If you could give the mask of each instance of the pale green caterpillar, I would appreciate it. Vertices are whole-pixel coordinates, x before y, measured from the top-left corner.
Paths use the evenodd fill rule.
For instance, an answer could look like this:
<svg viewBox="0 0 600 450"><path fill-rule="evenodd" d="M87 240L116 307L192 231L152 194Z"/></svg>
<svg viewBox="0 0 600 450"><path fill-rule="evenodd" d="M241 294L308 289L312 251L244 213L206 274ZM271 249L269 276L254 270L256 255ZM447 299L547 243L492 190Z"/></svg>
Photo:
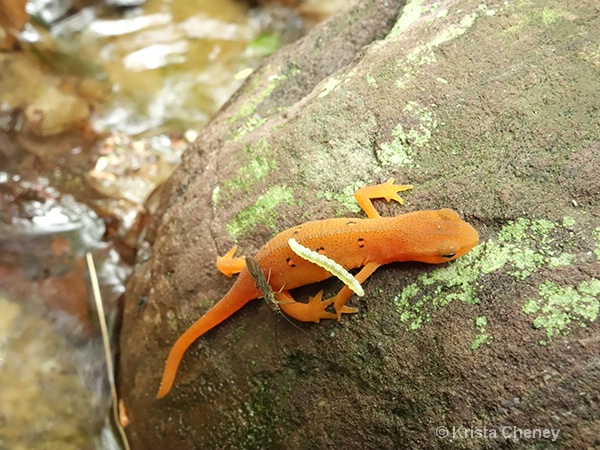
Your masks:
<svg viewBox="0 0 600 450"><path fill-rule="evenodd" d="M361 285L356 278L339 264L326 256L301 245L293 237L288 240L289 247L299 256L323 268L339 279L355 293L359 296L364 296L364 291Z"/></svg>

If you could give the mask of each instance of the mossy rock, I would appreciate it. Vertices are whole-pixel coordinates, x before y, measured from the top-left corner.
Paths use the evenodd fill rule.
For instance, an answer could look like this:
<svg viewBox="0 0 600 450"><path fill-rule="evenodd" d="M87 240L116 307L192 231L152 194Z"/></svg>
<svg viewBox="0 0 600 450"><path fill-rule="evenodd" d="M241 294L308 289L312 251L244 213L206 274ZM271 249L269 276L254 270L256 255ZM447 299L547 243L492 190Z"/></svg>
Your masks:
<svg viewBox="0 0 600 450"><path fill-rule="evenodd" d="M396 2L365 0L269 58L205 129L163 191L161 205L147 236L153 252L132 278L126 292L120 363L120 391L131 419L128 434L135 449L248 448L591 448L599 446L598 425L600 254L599 197L600 137L600 18L597 1L486 1L465 0ZM382 216L420 209L452 208L479 230L482 243L466 256L445 266L404 263L382 267L365 283L366 297L350 299L359 313L319 324L291 324L257 300L197 341L186 354L172 392L162 401L155 398L167 353L179 335L225 293L233 281L217 274L213 261L237 242L244 254L252 255L277 232L308 220L339 216L362 216L352 198L355 188L391 178L416 186L405 207L377 202ZM301 298L321 288L333 294L340 284L333 280L298 291ZM518 433L518 429L560 430L557 438ZM435 431L446 426L450 436L441 439Z"/></svg>

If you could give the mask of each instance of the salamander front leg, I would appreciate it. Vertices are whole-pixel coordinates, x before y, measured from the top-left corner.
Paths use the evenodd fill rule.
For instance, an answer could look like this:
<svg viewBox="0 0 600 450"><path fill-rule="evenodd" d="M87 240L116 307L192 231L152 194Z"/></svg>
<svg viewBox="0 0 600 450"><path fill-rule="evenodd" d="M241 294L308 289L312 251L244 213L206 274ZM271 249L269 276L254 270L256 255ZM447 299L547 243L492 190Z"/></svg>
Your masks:
<svg viewBox="0 0 600 450"><path fill-rule="evenodd" d="M405 204L403 200L398 194L398 192L410 190L414 187L411 185L394 185L394 178L392 178L385 183L372 186L366 186L356 191L354 195L357 202L370 219L381 217L375 209L371 201L372 199L379 198L385 198L388 202L392 200L396 201L402 205Z"/></svg>
<svg viewBox="0 0 600 450"><path fill-rule="evenodd" d="M233 257L237 249L237 245L235 245L223 256L217 257L216 265L219 271L225 275L229 277L240 272L246 266L246 262L244 257Z"/></svg>

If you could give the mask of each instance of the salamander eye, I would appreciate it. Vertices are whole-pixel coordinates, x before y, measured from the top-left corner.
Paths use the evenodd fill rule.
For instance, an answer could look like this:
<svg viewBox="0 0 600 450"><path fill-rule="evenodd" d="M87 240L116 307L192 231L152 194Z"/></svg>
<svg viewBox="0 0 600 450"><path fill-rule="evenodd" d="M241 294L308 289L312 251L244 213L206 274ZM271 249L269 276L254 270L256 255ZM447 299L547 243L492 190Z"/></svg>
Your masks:
<svg viewBox="0 0 600 450"><path fill-rule="evenodd" d="M459 246L455 242L451 241L446 241L441 244L438 248L438 254L441 258L450 260L456 256Z"/></svg>

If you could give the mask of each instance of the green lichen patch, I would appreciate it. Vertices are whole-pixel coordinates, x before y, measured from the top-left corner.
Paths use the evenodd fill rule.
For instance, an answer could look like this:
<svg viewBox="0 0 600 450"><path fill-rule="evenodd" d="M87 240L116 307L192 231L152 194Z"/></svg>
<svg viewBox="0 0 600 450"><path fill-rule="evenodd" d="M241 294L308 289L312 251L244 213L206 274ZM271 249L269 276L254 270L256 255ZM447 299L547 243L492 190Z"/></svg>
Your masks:
<svg viewBox="0 0 600 450"><path fill-rule="evenodd" d="M537 328L545 328L547 339L550 340L559 335L568 335L573 324L583 326L597 320L600 307L600 279L590 279L579 284L577 288L568 286L564 287L548 280L539 286L538 297L530 300L521 308L525 314L536 316L532 325Z"/></svg>
<svg viewBox="0 0 600 450"><path fill-rule="evenodd" d="M227 226L227 231L232 237L236 239L251 231L259 224L269 227L273 232L277 232L276 217L275 209L282 201L293 206L293 193L290 188L282 185L271 186L266 193L257 198L256 203L246 208L238 213Z"/></svg>
<svg viewBox="0 0 600 450"><path fill-rule="evenodd" d="M483 268L484 272L489 272L491 268L499 268L508 263L511 267L506 272L519 280L525 279L545 266L551 267L568 266L575 260L575 255L560 250L566 244L562 226L544 219L533 221L525 218L521 218L516 221L505 226L498 234L496 244L490 242L488 266Z"/></svg>
<svg viewBox="0 0 600 450"><path fill-rule="evenodd" d="M295 76L300 72L300 68L294 64L290 64L283 68L266 66L263 70L263 72L269 71L276 75L266 77L262 77L257 74L246 88L246 100L228 120L232 125L232 138L235 142L240 139L251 131L261 126L266 122L266 118L260 116L255 114L258 107L265 102L282 83L290 78ZM236 127L233 124L242 120L246 120ZM259 80L266 80L264 85L259 85Z"/></svg>
<svg viewBox="0 0 600 450"><path fill-rule="evenodd" d="M274 90L278 87L280 83L286 79L286 75L277 75L279 76L270 77L267 85L261 88L257 85L254 85L255 91L252 95L248 95L248 99L244 104L238 108L237 112L229 118L229 122L235 122L244 117L247 117L253 114L257 106L270 96ZM284 72L281 70L274 69L274 73ZM260 80L260 77L256 77L255 80Z"/></svg>
<svg viewBox="0 0 600 450"><path fill-rule="evenodd" d="M585 44L583 49L578 53L578 57L582 60L596 67L600 67L600 47L597 46L590 43L586 45Z"/></svg>
<svg viewBox="0 0 600 450"><path fill-rule="evenodd" d="M213 191L212 201L215 208L218 204L222 200L228 200L235 196L248 191L259 183L265 180L268 174L277 167L277 159L273 156L271 147L263 137L252 144L244 146L242 155L243 161L235 177L226 181L220 189Z"/></svg>
<svg viewBox="0 0 600 450"><path fill-rule="evenodd" d="M389 34L388 37L391 37L400 34L407 29L425 12L424 0L409 0L406 4L401 15L400 15L398 20Z"/></svg>
<svg viewBox="0 0 600 450"><path fill-rule="evenodd" d="M576 244L574 234L568 229L575 225L574 220L566 217L559 224L545 219L537 220L522 218L503 226L495 238L477 246L468 254L446 266L434 270L419 277L415 282L404 288L394 301L401 323L407 323L407 330L416 330L431 321L432 315L436 310L449 306L455 300L478 305L479 301L476 290L481 276L500 271L513 277L518 281L524 280L542 269L551 270L561 266L570 266L576 259L575 255L564 250ZM486 335L485 340L479 338L477 347L492 337L486 333L480 332L481 336Z"/></svg>
<svg viewBox="0 0 600 450"><path fill-rule="evenodd" d="M213 190L211 194L211 203L214 209L220 202L221 198L221 188L220 186L216 186Z"/></svg>
<svg viewBox="0 0 600 450"><path fill-rule="evenodd" d="M486 331L486 327L488 323L487 317L483 316L480 316L475 319L475 325L478 329L479 333L473 342L471 346L471 350L477 350L481 345L486 343L489 344L492 338Z"/></svg>
<svg viewBox="0 0 600 450"><path fill-rule="evenodd" d="M429 109L422 106L415 102L410 102L402 109L406 116L406 122L413 123L409 125L398 124L391 134L394 139L390 142L381 144L378 154L378 157L383 167L393 166L394 167L412 167L416 166L415 161L416 151L424 147L430 142L433 132L437 127L437 121L433 112Z"/></svg>
<svg viewBox="0 0 600 450"><path fill-rule="evenodd" d="M368 85L377 89L379 87L376 78L371 74L367 74L365 78Z"/></svg>
<svg viewBox="0 0 600 450"><path fill-rule="evenodd" d="M558 256L551 256L547 259L548 267L552 268L564 266L569 266L575 261L576 257L574 254L567 253L563 253Z"/></svg>
<svg viewBox="0 0 600 450"><path fill-rule="evenodd" d="M423 45L417 46L402 59L399 60L397 64L399 76L396 82L397 89L404 89L410 81L417 77L422 67L426 65L435 64L437 60L434 49L446 42L457 38L465 33L474 23L479 14L475 12L464 15L461 19L454 22L446 20L444 25L439 24L440 31L427 42ZM440 19L445 19L447 16L447 11L443 10L434 14L434 10L429 10L432 24ZM398 27L406 27L411 26L409 22L400 19L390 34L391 37L395 34ZM413 11L419 9L420 5L416 5ZM416 2L410 2L414 5Z"/></svg>
<svg viewBox="0 0 600 450"><path fill-rule="evenodd" d="M260 127L267 122L266 118L259 117L255 116L250 116L238 129L234 137L233 136L233 141L238 141L246 135L252 131Z"/></svg>
<svg viewBox="0 0 600 450"><path fill-rule="evenodd" d="M320 98L324 97L328 95L338 87L341 82L338 78L331 76L324 83L322 87L322 91L319 95Z"/></svg>
<svg viewBox="0 0 600 450"><path fill-rule="evenodd" d="M562 227L566 228L570 228L574 226L576 223L575 221L572 217L566 216L563 219L562 223Z"/></svg>
<svg viewBox="0 0 600 450"><path fill-rule="evenodd" d="M344 214L348 212L359 213L361 210L354 198L354 193L360 188L367 184L361 181L357 181L336 192L332 191L324 191L315 193L318 199L324 199L328 201L334 200L340 203L342 207L340 214Z"/></svg>
<svg viewBox="0 0 600 450"><path fill-rule="evenodd" d="M415 153L400 136L402 136L404 131L402 126L400 123L391 134L396 138L394 140L388 143L382 143L380 146L379 158L384 166L409 167L413 165L414 161Z"/></svg>
<svg viewBox="0 0 600 450"><path fill-rule="evenodd" d="M557 22L562 19L572 20L573 15L569 10L564 10L557 5L550 6L544 6L542 10L537 9L533 9L529 19L535 24L539 22L546 27L556 26Z"/></svg>
<svg viewBox="0 0 600 450"><path fill-rule="evenodd" d="M429 299L429 297L422 296L418 298L417 297L421 290L415 282L405 287L400 295L395 297L393 301L399 314L399 319L401 323L408 323L407 330L413 331L421 328L424 321L429 322L431 319L429 313L425 313L421 310ZM416 297L418 299L413 301Z"/></svg>
<svg viewBox="0 0 600 450"><path fill-rule="evenodd" d="M408 324L406 329L414 331L431 321L432 312L445 307L455 300L475 304L479 302L475 292L475 283L479 275L476 262L481 256L481 245L463 257L455 261L449 266L435 270L418 278L416 282L404 288L400 294L394 298L393 302L399 314L399 322Z"/></svg>

